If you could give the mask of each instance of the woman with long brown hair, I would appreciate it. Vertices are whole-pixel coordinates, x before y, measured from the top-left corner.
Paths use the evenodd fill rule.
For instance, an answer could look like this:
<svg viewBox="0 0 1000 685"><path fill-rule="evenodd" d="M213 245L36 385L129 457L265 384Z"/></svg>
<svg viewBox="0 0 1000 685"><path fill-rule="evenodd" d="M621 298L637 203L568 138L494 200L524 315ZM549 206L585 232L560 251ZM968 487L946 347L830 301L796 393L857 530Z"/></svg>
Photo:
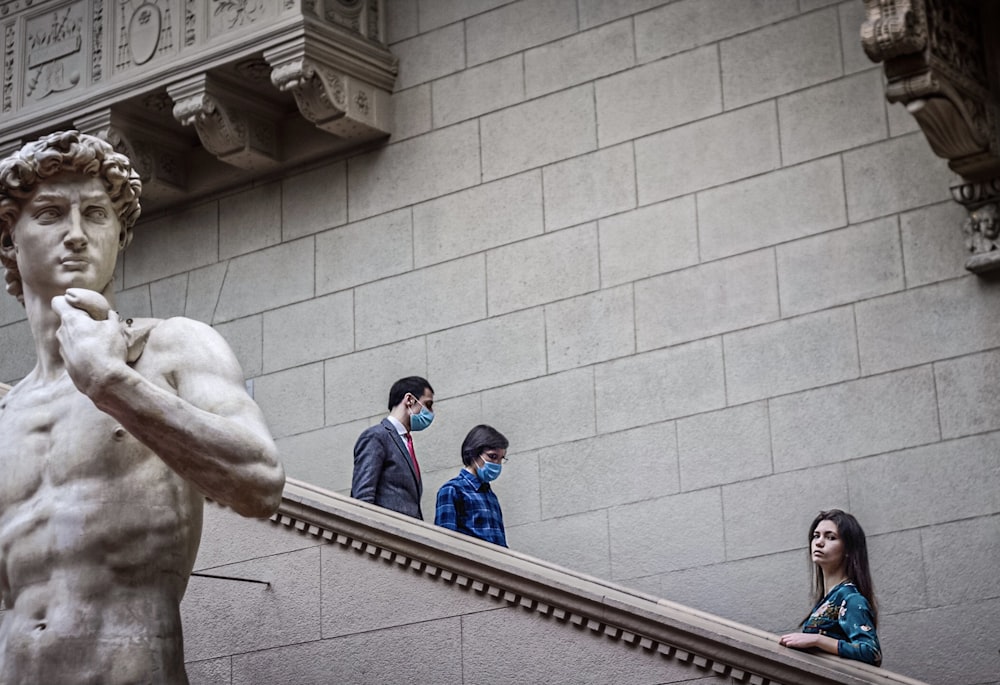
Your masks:
<svg viewBox="0 0 1000 685"><path fill-rule="evenodd" d="M869 566L865 534L855 517L838 509L820 512L809 529L809 550L813 568L815 607L802 624L802 631L781 636L779 644L798 649L818 648L823 651L846 658L859 660L877 666L881 664L882 657L876 630L878 611Z"/></svg>

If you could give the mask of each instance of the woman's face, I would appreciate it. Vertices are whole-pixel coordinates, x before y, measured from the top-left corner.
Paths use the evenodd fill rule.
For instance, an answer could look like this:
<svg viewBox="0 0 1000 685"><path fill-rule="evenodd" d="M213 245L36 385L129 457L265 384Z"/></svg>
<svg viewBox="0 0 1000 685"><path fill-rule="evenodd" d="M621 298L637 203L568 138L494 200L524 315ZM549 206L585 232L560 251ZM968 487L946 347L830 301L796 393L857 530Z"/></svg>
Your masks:
<svg viewBox="0 0 1000 685"><path fill-rule="evenodd" d="M823 519L815 528L811 542L811 552L812 560L826 572L837 570L843 566L845 559L845 553L844 546L837 527L833 521Z"/></svg>

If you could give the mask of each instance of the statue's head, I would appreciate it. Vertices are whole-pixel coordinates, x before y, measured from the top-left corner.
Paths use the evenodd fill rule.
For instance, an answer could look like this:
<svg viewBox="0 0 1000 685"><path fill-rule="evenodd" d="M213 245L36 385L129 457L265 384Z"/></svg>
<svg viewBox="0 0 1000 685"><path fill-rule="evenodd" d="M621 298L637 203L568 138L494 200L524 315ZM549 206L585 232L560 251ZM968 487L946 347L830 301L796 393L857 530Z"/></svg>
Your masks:
<svg viewBox="0 0 1000 685"><path fill-rule="evenodd" d="M24 205L48 178L68 173L97 178L102 181L121 226L123 247L131 241L133 227L140 214L141 180L127 158L113 149L105 140L76 131L55 132L25 145L18 151L0 161L0 261L6 269L7 291L23 302L22 285L15 258L13 232Z"/></svg>

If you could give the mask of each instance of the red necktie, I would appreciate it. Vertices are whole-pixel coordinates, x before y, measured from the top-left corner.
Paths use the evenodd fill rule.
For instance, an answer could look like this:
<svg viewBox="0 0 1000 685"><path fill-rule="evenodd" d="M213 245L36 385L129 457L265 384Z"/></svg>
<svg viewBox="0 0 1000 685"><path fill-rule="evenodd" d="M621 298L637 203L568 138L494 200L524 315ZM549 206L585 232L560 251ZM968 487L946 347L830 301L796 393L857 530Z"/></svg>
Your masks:
<svg viewBox="0 0 1000 685"><path fill-rule="evenodd" d="M408 450L410 455L415 469L418 480L420 479L420 470L419 465L416 458L411 434L408 431L405 435Z"/></svg>

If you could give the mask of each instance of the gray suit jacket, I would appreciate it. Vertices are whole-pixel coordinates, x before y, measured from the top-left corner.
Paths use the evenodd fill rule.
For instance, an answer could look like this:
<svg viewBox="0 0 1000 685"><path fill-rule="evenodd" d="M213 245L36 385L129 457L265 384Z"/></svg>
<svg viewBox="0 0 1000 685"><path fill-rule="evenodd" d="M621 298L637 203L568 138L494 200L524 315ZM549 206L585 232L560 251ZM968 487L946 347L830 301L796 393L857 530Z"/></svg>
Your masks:
<svg viewBox="0 0 1000 685"><path fill-rule="evenodd" d="M393 424L386 417L378 424L363 431L356 442L354 450L354 465L351 496L419 519L423 518L420 504L422 492L422 486L405 443Z"/></svg>

